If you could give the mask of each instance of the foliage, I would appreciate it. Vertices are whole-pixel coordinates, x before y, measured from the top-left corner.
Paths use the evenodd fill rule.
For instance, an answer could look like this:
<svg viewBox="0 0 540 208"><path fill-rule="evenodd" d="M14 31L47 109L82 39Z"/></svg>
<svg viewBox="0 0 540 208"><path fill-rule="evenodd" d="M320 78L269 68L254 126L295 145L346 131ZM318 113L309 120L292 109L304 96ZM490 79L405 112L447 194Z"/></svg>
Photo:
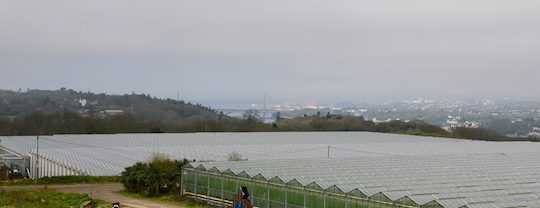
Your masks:
<svg viewBox="0 0 540 208"><path fill-rule="evenodd" d="M0 101L3 103L0 106L0 116L13 116L19 119L22 119L37 109L40 111L48 114L55 113L77 112L82 115L89 116L108 117L104 110L120 110L132 114L142 121L147 122L153 121L174 122L186 122L210 119L218 119L219 115L214 110L199 104L194 104L168 99L160 99L143 94L131 94L117 95L97 94L90 92L79 92L69 89L62 89L58 90L28 90L25 92L17 92L4 90L0 90ZM232 118L222 115L222 119L227 120Z"/></svg>
<svg viewBox="0 0 540 208"><path fill-rule="evenodd" d="M436 126L427 123L423 121L410 121L408 122L395 120L387 122L375 123L371 121L366 121L363 117L332 115L328 114L324 117L318 116L307 116L288 119L283 119L276 123L279 131L366 131L388 133L394 133L424 136L447 137L479 140L502 141L516 141L517 139L506 137L501 135L496 132L487 129L479 128L474 129L468 128L457 128L450 132ZM522 138L521 141L538 141L538 139L532 138Z"/></svg>
<svg viewBox="0 0 540 208"><path fill-rule="evenodd" d="M263 123L255 119L247 120L238 119L230 120L201 120L189 122L179 123L147 122L141 121L131 114L118 115L108 118L102 118L94 116L84 117L74 112L54 113L51 114L39 112L34 112L21 119L16 119L12 121L5 119L0 119L0 136L25 135L75 134L99 134L122 133L137 133L188 132L201 132L208 131L212 132L237 131L247 132L250 131L267 131L272 130L271 126Z"/></svg>
<svg viewBox="0 0 540 208"><path fill-rule="evenodd" d="M116 192L118 193L125 196L138 199L149 200L178 206L196 208L213 208L213 206L207 205L188 198L186 198L180 195L176 194L166 194L159 196L151 197L147 197L140 194L131 192L126 190L122 190L124 191Z"/></svg>
<svg viewBox="0 0 540 208"><path fill-rule="evenodd" d="M8 180L9 179L8 175L9 169L9 167L5 165L1 166L0 167L0 181L4 180Z"/></svg>
<svg viewBox="0 0 540 208"><path fill-rule="evenodd" d="M0 181L0 186L8 186L29 185L41 185L64 184L90 184L113 183L118 183L122 179L118 176L53 176L51 177L46 177L35 180L26 179L20 180L10 180Z"/></svg>
<svg viewBox="0 0 540 208"><path fill-rule="evenodd" d="M229 153L228 157L228 161L247 161L248 159L243 157L240 153L236 152L232 152L230 153Z"/></svg>
<svg viewBox="0 0 540 208"><path fill-rule="evenodd" d="M0 207L43 208L73 207L79 207L79 205L86 201L92 201L95 206L93 207L108 207L109 203L99 200L94 200L90 198L87 194L81 194L69 193L65 194L57 191L49 190L33 190L31 191L14 191L0 192Z"/></svg>
<svg viewBox="0 0 540 208"><path fill-rule="evenodd" d="M482 140L501 141L508 140L508 138L500 135L494 131L486 129L480 128L470 128L458 127L460 128L455 128L452 133L451 136L457 138L461 138L475 140Z"/></svg>
<svg viewBox="0 0 540 208"><path fill-rule="evenodd" d="M388 133L400 133L422 135L498 141L504 140L515 141L516 139L503 136L496 132L483 129L465 129L459 128L450 133L441 128L422 121L393 121L376 123L357 116L325 115L327 116L308 116L289 119L281 119L275 123L271 124L264 123L258 119L252 113L246 114L246 119L212 120L203 120L181 123L145 122L138 120L135 116L128 114L114 116L110 118L88 117L83 117L76 113L71 112L48 114L35 112L22 119L0 119L0 135L32 135L55 134L93 134L116 133L157 133L212 132L260 132L283 131L366 131ZM538 139L532 137L519 139L529 141L537 141Z"/></svg>
<svg viewBox="0 0 540 208"><path fill-rule="evenodd" d="M121 177L122 177L121 181L126 189L129 191L140 194L147 197L158 196L164 194L178 192L181 181L181 167L187 163L185 159L180 161L176 160L171 160L163 154L154 154L147 163L139 162L132 166L128 167L122 172Z"/></svg>
<svg viewBox="0 0 540 208"><path fill-rule="evenodd" d="M496 119L494 118L483 122L482 126L489 129L493 130L502 135L513 134L526 135L532 131L534 127L540 127L540 120L535 120L531 118L527 118L518 120L514 120L505 118Z"/></svg>
<svg viewBox="0 0 540 208"><path fill-rule="evenodd" d="M307 117L299 117L291 119L284 119L276 124L280 130L289 131L368 131L390 133L407 133L418 132L435 134L440 135L447 135L447 132L443 129L426 123L421 121L412 121L408 122L400 121L394 121L379 123L375 123L371 121L366 121L363 117L351 116L336 116L328 114L324 117L315 116Z"/></svg>

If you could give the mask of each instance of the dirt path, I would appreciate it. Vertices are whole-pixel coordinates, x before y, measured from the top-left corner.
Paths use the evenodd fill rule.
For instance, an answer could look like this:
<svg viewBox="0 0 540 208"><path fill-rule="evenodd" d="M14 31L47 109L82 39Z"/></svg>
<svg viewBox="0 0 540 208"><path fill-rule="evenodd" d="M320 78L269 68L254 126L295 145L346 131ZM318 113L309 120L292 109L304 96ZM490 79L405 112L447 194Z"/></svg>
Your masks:
<svg viewBox="0 0 540 208"><path fill-rule="evenodd" d="M138 199L133 198L124 196L117 193L119 191L123 190L124 188L122 184L118 184L86 184L64 185L51 185L43 186L45 185L33 186L6 186L0 187L0 191L25 190L52 189L67 193L86 193L92 198L104 200L110 202L120 202L122 207L139 208L184 208L179 206L165 204L157 202Z"/></svg>

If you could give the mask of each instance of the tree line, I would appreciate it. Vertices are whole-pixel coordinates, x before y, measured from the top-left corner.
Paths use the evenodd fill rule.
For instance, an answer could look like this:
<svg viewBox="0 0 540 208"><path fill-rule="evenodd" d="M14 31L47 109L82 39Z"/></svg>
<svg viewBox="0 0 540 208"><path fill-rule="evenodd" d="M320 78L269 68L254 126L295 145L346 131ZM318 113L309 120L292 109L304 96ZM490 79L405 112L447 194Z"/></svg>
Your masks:
<svg viewBox="0 0 540 208"><path fill-rule="evenodd" d="M33 112L21 119L14 119L0 118L0 136L31 135L72 134L102 134L125 133L178 133L201 132L266 132L289 131L365 131L387 133L394 133L429 136L458 138L476 140L505 141L523 140L528 141L538 141L538 138L508 138L488 129L478 128L458 128L448 131L422 121L393 121L376 123L357 116L328 115L324 116L307 116L288 119L281 118L274 123L264 123L256 118L248 115L243 119L233 119L221 120L216 118L189 122L173 122L141 121L135 116L128 113L105 118L94 116L82 116L76 112L53 113Z"/></svg>
<svg viewBox="0 0 540 208"><path fill-rule="evenodd" d="M108 118L104 118L96 116L82 116L75 112L54 113L34 112L21 119L14 119L0 118L0 135L6 136L25 135L40 135L63 134L102 134L125 133L176 133L199 132L229 132L268 131L272 129L271 125L264 124L258 121L243 119L230 119L224 120L214 119L210 119L187 122L170 122L148 121L141 121L131 114L116 115Z"/></svg>

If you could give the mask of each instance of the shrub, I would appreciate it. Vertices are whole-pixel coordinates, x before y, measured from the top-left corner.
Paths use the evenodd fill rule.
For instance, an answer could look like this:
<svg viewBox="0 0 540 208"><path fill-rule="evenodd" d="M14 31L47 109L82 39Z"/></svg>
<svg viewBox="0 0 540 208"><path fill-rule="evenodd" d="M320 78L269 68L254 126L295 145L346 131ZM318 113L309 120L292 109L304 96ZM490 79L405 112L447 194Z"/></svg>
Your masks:
<svg viewBox="0 0 540 208"><path fill-rule="evenodd" d="M176 160L170 160L166 155L160 154L154 154L148 162L139 162L132 166L126 168L122 173L122 177L121 181L127 190L136 193L149 197L157 196L177 191L179 190L181 179L181 167L187 163L186 159L180 161Z"/></svg>
<svg viewBox="0 0 540 208"><path fill-rule="evenodd" d="M9 167L8 167L4 165L2 166L0 166L0 180L5 180L9 179L8 175Z"/></svg>
<svg viewBox="0 0 540 208"><path fill-rule="evenodd" d="M231 152L228 156L228 161L247 161L248 159L243 157L240 153L236 152Z"/></svg>

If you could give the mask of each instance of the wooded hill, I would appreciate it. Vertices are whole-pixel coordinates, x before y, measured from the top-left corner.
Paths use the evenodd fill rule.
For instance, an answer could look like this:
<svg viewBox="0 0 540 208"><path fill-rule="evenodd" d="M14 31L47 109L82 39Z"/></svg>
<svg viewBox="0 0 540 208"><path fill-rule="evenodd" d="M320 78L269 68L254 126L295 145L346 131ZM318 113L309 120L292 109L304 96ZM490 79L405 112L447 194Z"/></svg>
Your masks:
<svg viewBox="0 0 540 208"><path fill-rule="evenodd" d="M139 121L148 122L156 121L163 122L188 122L212 119L232 119L225 116L221 116L216 112L208 107L187 102L168 99L160 99L143 94L108 95L103 93L99 94L88 92L82 92L63 88L59 90L29 90L22 92L4 90L0 90L0 117L8 118L12 120L16 118L21 119L34 112L40 112L48 114L55 113L74 112L84 117L89 116L94 116L103 118L121 114L130 114L136 117Z"/></svg>

